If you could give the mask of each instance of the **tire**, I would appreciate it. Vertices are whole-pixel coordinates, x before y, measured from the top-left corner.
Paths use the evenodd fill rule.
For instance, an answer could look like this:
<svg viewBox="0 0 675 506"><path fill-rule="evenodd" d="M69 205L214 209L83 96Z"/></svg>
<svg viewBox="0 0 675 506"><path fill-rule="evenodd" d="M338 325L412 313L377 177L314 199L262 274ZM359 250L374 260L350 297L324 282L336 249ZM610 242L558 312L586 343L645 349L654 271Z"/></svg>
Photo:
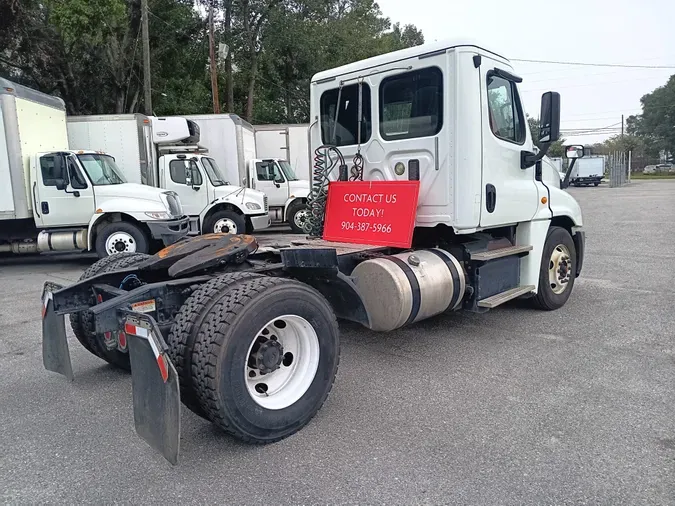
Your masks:
<svg viewBox="0 0 675 506"><path fill-rule="evenodd" d="M596 182L594 184L595 187L599 186L600 183Z"/></svg>
<svg viewBox="0 0 675 506"><path fill-rule="evenodd" d="M538 293L531 299L534 307L544 310L555 310L561 308L568 300L572 292L575 280L576 266L576 252L574 242L568 231L564 228L552 226L548 232L544 247L540 269ZM553 288L550 277L551 264L556 272L562 263L561 255L570 257L565 261L564 273L568 273L567 282L563 284L557 284ZM554 262L554 252L558 260ZM557 292L562 287L562 291Z"/></svg>
<svg viewBox="0 0 675 506"><path fill-rule="evenodd" d="M245 219L242 215L230 210L222 210L214 213L208 217L204 224L204 234L217 233L244 234L246 231L246 224ZM235 231L231 229L235 227Z"/></svg>
<svg viewBox="0 0 675 506"><path fill-rule="evenodd" d="M302 225L306 220L307 215L308 211L308 205L305 203L300 202L289 205L287 221L291 228L293 233L304 234L305 232Z"/></svg>
<svg viewBox="0 0 675 506"><path fill-rule="evenodd" d="M258 274L243 272L227 274L214 278L196 289L185 302L176 316L168 335L167 342L169 349L168 354L176 369L179 379L181 400L187 407L198 415L207 418L198 401L193 387L191 370L192 368L194 343L206 316L224 293L234 284L240 281L261 276Z"/></svg>
<svg viewBox="0 0 675 506"><path fill-rule="evenodd" d="M74 334L83 347L96 356L115 366L130 371L129 355L118 350L107 350L94 331L93 315L87 310L69 315L70 323ZM79 281L104 273L127 268L140 263L150 256L142 253L118 253L101 259L88 268L80 277ZM90 304L94 304L96 300L92 300Z"/></svg>
<svg viewBox="0 0 675 506"><path fill-rule="evenodd" d="M277 441L294 434L308 423L322 406L332 387L339 364L339 332L335 315L325 298L314 289L300 282L281 278L259 277L238 282L227 291L219 295L206 317L195 343L192 368L193 384L202 409L213 423L236 438L251 444L265 444ZM312 353L299 353L288 365L286 361L288 353L280 349L276 357L283 357L283 363L278 363L278 369L264 377L257 366L258 377L273 385L271 393L252 394L251 365L253 346L267 335L272 336L257 349L262 354L262 347L274 342L289 343L285 336L287 332L299 336L308 336L313 344L309 346L299 345L295 350L308 350ZM281 379L279 391L289 395L277 395L273 382ZM299 369L316 373L293 374ZM267 329L271 327L279 336L278 340ZM288 375L288 381L283 376L272 376L278 373ZM299 327L304 331L292 330Z"/></svg>
<svg viewBox="0 0 675 506"><path fill-rule="evenodd" d="M129 222L114 222L106 225L98 231L95 243L96 251L100 259L112 255L124 252L129 253L138 253L147 254L149 251L149 241L144 231L138 226Z"/></svg>

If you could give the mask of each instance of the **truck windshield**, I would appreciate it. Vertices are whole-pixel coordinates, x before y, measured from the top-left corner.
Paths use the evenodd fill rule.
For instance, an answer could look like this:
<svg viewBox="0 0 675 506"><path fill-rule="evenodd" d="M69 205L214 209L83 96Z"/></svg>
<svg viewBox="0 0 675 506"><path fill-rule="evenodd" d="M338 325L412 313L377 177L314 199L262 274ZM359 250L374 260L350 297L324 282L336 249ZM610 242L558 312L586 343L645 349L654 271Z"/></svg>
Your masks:
<svg viewBox="0 0 675 506"><path fill-rule="evenodd" d="M79 154L78 158L93 185L109 185L122 184L127 182L122 175L113 158L109 155L97 154Z"/></svg>
<svg viewBox="0 0 675 506"><path fill-rule="evenodd" d="M224 180L218 167L214 159L210 158L203 157L202 160L203 165L211 182L215 186L220 186L230 184Z"/></svg>
<svg viewBox="0 0 675 506"><path fill-rule="evenodd" d="M278 163L282 170L285 176L288 181L297 181L298 179L295 174L293 169L288 161L284 160L279 160Z"/></svg>

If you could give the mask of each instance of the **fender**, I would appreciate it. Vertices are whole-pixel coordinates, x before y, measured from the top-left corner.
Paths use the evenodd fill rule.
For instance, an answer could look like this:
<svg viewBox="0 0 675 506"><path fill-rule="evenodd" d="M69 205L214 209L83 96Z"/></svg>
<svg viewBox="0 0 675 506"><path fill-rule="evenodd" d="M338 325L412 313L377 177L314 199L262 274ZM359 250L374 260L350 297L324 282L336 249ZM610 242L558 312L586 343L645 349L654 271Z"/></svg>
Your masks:
<svg viewBox="0 0 675 506"><path fill-rule="evenodd" d="M98 205L96 212L91 218L88 225L87 246L90 252L93 247L93 233L95 229L95 225L103 218L113 214L124 214L129 216L140 222L153 221L144 214L147 212L166 212L166 209L162 203L148 200L127 198L111 198Z"/></svg>
<svg viewBox="0 0 675 506"><path fill-rule="evenodd" d="M199 215L199 221L200 231L203 227L206 216L210 214L220 207L232 207L239 211L242 215L253 214L256 212L254 211L248 210L248 213L242 207L237 204L233 203L228 197L222 197L217 199L206 205L206 206Z"/></svg>
<svg viewBox="0 0 675 506"><path fill-rule="evenodd" d="M290 205L297 201L301 201L304 199L306 200L307 196L298 195L294 195L287 200L284 205L284 210L283 217L284 215L284 219L286 222L288 218L287 213L288 215L288 209Z"/></svg>

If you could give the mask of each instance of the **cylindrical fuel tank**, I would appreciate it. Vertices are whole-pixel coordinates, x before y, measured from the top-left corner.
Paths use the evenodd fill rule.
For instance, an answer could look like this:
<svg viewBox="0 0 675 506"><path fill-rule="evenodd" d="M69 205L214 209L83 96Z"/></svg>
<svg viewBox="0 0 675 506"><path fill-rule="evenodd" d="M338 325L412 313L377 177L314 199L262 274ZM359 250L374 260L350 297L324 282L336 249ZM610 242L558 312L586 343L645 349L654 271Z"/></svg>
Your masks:
<svg viewBox="0 0 675 506"><path fill-rule="evenodd" d="M87 249L87 230L83 229L78 231L73 231L51 232L43 231L38 234L38 251L55 251L82 250Z"/></svg>
<svg viewBox="0 0 675 506"><path fill-rule="evenodd" d="M454 256L444 250L433 248L366 260L358 265L351 274L370 319L370 329L378 331L389 331L460 306L466 287L466 279L462 266Z"/></svg>

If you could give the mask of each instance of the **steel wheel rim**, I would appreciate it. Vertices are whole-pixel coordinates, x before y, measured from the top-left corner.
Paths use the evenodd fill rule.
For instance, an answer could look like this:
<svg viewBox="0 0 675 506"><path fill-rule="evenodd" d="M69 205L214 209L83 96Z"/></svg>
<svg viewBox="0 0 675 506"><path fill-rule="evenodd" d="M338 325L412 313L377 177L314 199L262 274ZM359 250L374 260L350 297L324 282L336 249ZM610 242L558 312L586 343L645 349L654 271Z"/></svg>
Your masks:
<svg viewBox="0 0 675 506"><path fill-rule="evenodd" d="M549 284L553 293L558 295L563 293L568 287L571 276L572 261L569 249L564 244L559 244L554 248L549 261Z"/></svg>
<svg viewBox="0 0 675 506"><path fill-rule="evenodd" d="M235 222L230 218L221 218L214 223L214 228L213 233L237 234L237 226Z"/></svg>
<svg viewBox="0 0 675 506"><path fill-rule="evenodd" d="M248 349L247 361L244 365L244 373L247 390L253 401L261 407L272 410L278 410L286 408L298 401L309 389L317 373L320 354L319 341L316 331L308 321L298 315L284 315L271 320L257 332ZM277 355L278 367L270 372L262 373L274 363Z"/></svg>
<svg viewBox="0 0 675 506"><path fill-rule="evenodd" d="M132 235L122 231L111 234L106 240L105 247L106 252L110 255L123 252L136 252L137 248L137 244Z"/></svg>
<svg viewBox="0 0 675 506"><path fill-rule="evenodd" d="M308 219L309 214L307 209L303 209L295 213L293 220L295 224L298 228L303 229Z"/></svg>

